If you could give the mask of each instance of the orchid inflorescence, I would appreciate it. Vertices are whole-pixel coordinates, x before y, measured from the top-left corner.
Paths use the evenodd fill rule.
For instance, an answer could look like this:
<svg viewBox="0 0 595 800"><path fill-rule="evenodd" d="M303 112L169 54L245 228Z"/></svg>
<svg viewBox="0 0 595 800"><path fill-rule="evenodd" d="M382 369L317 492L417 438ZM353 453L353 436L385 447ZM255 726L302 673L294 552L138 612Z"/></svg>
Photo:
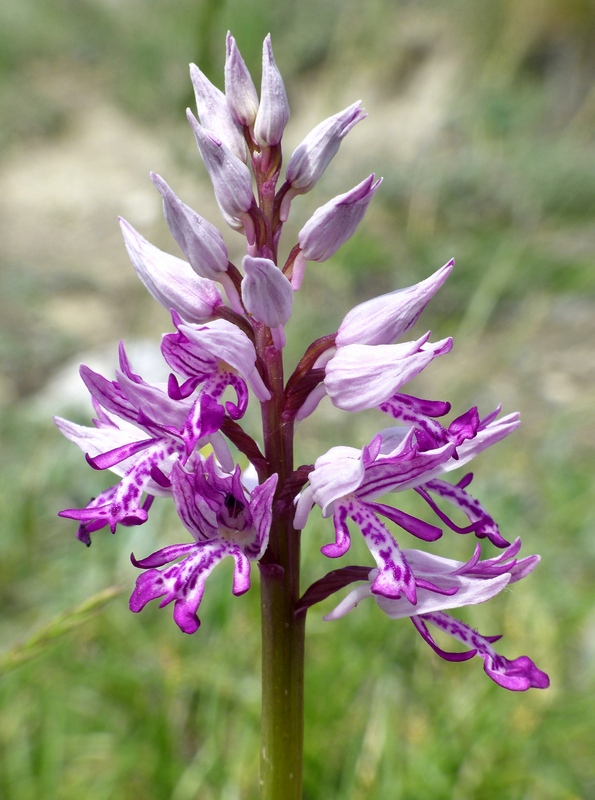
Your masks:
<svg viewBox="0 0 595 800"><path fill-rule="evenodd" d="M287 551L287 537L298 540L315 505L334 522L334 540L320 548L330 560L349 552L353 528L360 531L374 563L334 569L295 599L293 613L302 617L310 607L351 585L351 590L324 619L335 621L371 595L388 618L409 617L425 641L443 658L458 662L479 655L490 678L507 689L546 688L550 680L526 655L510 661L493 650L497 636L483 636L444 611L485 601L534 570L539 556L519 558L520 540L509 544L486 509L468 491L471 473L451 484L444 477L514 431L520 423L517 412L501 417L499 408L482 417L474 407L445 424L451 404L404 394L404 385L452 347L452 338L432 342L429 333L401 342L453 269L453 260L416 285L367 300L349 311L336 331L312 342L287 382L282 378L285 328L309 261L325 262L353 235L381 181L372 175L317 209L301 230L284 264L278 257L279 238L296 196L311 191L336 153L344 136L366 116L359 101L317 125L292 153L279 189L282 162L281 140L290 114L284 87L268 38L264 39L261 99L232 36L228 34L224 94L193 65L191 71L200 123L189 110L188 118L226 224L247 238L241 271L230 259L220 231L181 201L160 175L151 177L163 200L165 220L185 259L161 252L122 219L121 228L132 265L150 294L171 312L175 332L164 334L160 350L171 372L167 385L149 383L134 371L122 344L114 381L82 365L81 374L96 408L93 428L56 418L60 431L83 450L91 467L115 471L121 480L82 507L63 510L61 516L79 521L78 538L88 546L95 531L144 524L155 497L170 497L192 539L131 561L142 570L129 603L135 613L156 598L162 606L173 602L175 622L184 633L195 633L200 623L197 614L209 573L228 555L234 560L233 594L249 590L251 562L259 562L261 569L285 574L279 553ZM334 407L350 413L377 408L389 423L363 447L337 446L318 456L313 465L292 465L293 428L314 412L325 395ZM448 531L489 541L501 554L483 559L480 543L466 563L414 549L401 549L385 521L430 544ZM413 490L424 500L436 520L431 524L379 499L406 490ZM241 426L250 402L260 404L263 423L261 443ZM429 632L429 624L463 644L466 651L445 652ZM449 504L468 520L462 527L443 509Z"/></svg>

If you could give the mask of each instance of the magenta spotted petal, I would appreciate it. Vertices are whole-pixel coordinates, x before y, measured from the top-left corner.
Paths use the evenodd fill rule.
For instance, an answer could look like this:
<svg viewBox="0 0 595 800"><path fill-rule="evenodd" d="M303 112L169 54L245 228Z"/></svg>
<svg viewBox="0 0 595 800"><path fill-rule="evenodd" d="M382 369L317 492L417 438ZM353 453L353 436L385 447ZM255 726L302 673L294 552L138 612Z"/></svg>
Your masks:
<svg viewBox="0 0 595 800"><path fill-rule="evenodd" d="M498 640L501 636L489 637L483 636L470 627L442 612L435 612L417 617L412 617L412 621L420 634L436 653L446 660L455 661L466 660L476 655L483 659L485 672L495 683L511 691L525 691L531 688L547 688L550 682L547 674L539 669L529 657L522 656L511 661L498 654L491 645L493 641ZM428 622L472 649L464 653L444 651L435 642L427 627Z"/></svg>
<svg viewBox="0 0 595 800"><path fill-rule="evenodd" d="M233 594L239 595L250 589L250 562L260 558L266 549L272 517L272 501L277 482L276 474L249 492L242 485L239 466L231 474L223 472L212 456L207 459L195 458L192 471L176 463L171 470L172 491L177 511L183 523L195 539L195 543L169 546L143 559L131 558L136 567L149 570L138 577L130 602L131 610L137 612L153 599L162 598L160 608L174 601L174 620L184 633L194 633L200 625L197 613L202 598L207 577L217 564L227 556L234 558ZM181 557L182 561L164 569L157 569Z"/></svg>
<svg viewBox="0 0 595 800"><path fill-rule="evenodd" d="M170 333L164 338L171 346L162 347L165 358L174 370L191 377L197 373L191 370L197 369L200 378L208 373L214 377L230 368L234 372L250 385L259 400L264 401L270 399L270 393L264 384L256 366L256 352L253 344L245 333L233 324L224 320L218 320L203 326L190 325L181 320L178 325L179 336ZM197 366L192 365L193 359Z"/></svg>
<svg viewBox="0 0 595 800"><path fill-rule="evenodd" d="M167 548L145 559L137 560L133 558L133 563L140 568L146 568L154 564L162 564L183 555L187 556L179 564L175 564L164 570L149 569L138 577L134 591L130 599L130 610L139 613L150 600L161 598L160 608L174 601L174 620L182 632L192 634L197 630L200 624L197 611L203 596L206 580L215 566L227 556L233 557L235 563L233 585L233 595L241 595L250 588L250 567L249 560L237 544L216 540L200 544L177 545Z"/></svg>
<svg viewBox="0 0 595 800"><path fill-rule="evenodd" d="M56 423L62 433L85 452L88 463L97 470L110 469L121 477L119 485L103 492L83 509L65 509L59 515L80 521L79 537L88 543L88 534L106 526L114 533L118 524L139 525L146 521L151 497L170 493L169 476L173 465L178 461L185 462L195 450L210 442L226 467L230 462L229 450L219 434L225 411L207 392L193 398L173 400L161 386L150 384L135 374L121 345L120 350L120 370L115 371L117 380L111 381L83 366L80 371L93 397L98 415L94 428L82 426L56 417Z"/></svg>

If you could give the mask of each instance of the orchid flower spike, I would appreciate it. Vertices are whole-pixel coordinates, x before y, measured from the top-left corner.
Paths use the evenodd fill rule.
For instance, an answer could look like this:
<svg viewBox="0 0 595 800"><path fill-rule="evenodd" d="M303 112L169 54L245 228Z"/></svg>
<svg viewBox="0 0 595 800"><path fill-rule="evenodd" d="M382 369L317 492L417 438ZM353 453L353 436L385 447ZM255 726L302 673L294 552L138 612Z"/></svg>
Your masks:
<svg viewBox="0 0 595 800"><path fill-rule="evenodd" d="M448 475L516 430L520 422L518 413L502 415L499 407L482 417L476 405L451 415L450 402L407 394L406 384L454 346L450 335L433 342L430 331L412 332L427 304L444 284L455 264L452 260L420 282L361 302L345 314L336 332L324 332L309 345L286 381L284 374L286 337L308 261L325 262L354 234L381 182L374 174L318 207L302 227L284 262L279 262L284 224L296 197L313 189L337 153L344 138L366 115L359 100L321 122L302 140L288 160L283 181L282 140L290 113L285 87L267 35L263 44L260 98L234 38L227 33L224 93L195 64L190 69L198 117L186 112L225 223L245 237L244 247L229 249L220 230L183 202L160 175L150 175L162 199L165 219L183 259L157 249L126 221L119 221L132 266L151 295L170 312L174 328L161 337L161 355L171 371L166 384L148 382L133 369L122 343L113 380L83 365L80 370L96 415L89 427L56 417L60 432L82 449L91 468L114 472L118 480L82 507L65 508L59 515L78 522L77 538L88 546L97 531L144 525L154 502L171 501L191 541L168 543L132 562L139 570L129 609L137 613L154 600L173 605L173 619L181 631L192 635L200 626L198 613L209 574L227 556L234 562L232 592L239 596L250 588L252 563L259 562L262 592L264 751L268 776L281 774L269 745L280 729L301 729L295 679L303 672L303 618L309 608L350 586L349 592L324 619L337 620L370 596L389 618L409 618L424 640L443 658L455 662L479 656L490 679L512 691L547 687L549 679L526 655L509 661L492 647L498 636L484 636L448 614L450 610L485 602L531 573L539 556L518 557L521 540L509 543L485 504L471 493L471 471L450 482ZM390 419L362 448L336 443L325 452L312 452L305 463L295 466L295 424L312 414L325 396L342 415L375 409ZM300 598L299 536L316 506L333 527L319 549L326 560L353 555L352 536L362 536L368 563L337 567L312 583ZM438 538L446 545L452 534L502 550L499 556L483 557L479 543L467 562L427 552ZM398 497L410 489L425 503L426 518L407 512ZM462 643L466 652L447 652L434 640L430 625ZM288 769L294 783L279 788L297 796L298 759ZM400 540L412 536L425 543L426 550L405 547ZM313 444L308 435L299 445Z"/></svg>
<svg viewBox="0 0 595 800"><path fill-rule="evenodd" d="M524 691L530 688L548 688L549 677L536 667L533 661L525 655L511 661L496 653L492 645L500 636L483 636L465 624L447 614L443 610L482 603L493 597L510 584L522 579L532 571L539 561L539 556L530 556L519 560L515 558L522 544L518 539L496 558L481 560L479 545L469 562L464 563L419 551L404 550L404 554L419 586L416 604L412 604L406 597L391 599L372 593L377 570L371 570L368 581L352 590L324 619L328 621L337 620L352 610L366 597L373 596L380 609L391 619L409 617L424 640L445 660L456 662L468 660L477 654L483 661L486 674L499 685L513 691ZM428 630L428 622L471 649L466 652L447 652L438 646Z"/></svg>

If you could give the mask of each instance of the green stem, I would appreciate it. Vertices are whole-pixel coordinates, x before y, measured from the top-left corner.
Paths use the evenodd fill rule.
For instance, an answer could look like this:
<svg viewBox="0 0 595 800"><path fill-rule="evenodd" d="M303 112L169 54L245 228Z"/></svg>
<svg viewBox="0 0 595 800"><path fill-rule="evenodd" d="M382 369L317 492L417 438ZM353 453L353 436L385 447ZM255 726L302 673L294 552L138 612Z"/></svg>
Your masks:
<svg viewBox="0 0 595 800"><path fill-rule="evenodd" d="M262 649L262 714L260 800L301 800L302 794L304 637L305 627L305 616L295 619L294 611L295 603L289 594L284 571L263 567L261 574Z"/></svg>
<svg viewBox="0 0 595 800"><path fill-rule="evenodd" d="M300 538L291 521L274 510L268 549L261 562L262 678L262 714L260 800L302 800L304 636L305 632L305 617L295 618L295 608L299 598ZM274 397L262 407L265 453L271 473L278 472L280 488L293 469L293 425L282 421L283 379L282 354L268 345L268 329L257 332L257 350L266 355L269 383Z"/></svg>

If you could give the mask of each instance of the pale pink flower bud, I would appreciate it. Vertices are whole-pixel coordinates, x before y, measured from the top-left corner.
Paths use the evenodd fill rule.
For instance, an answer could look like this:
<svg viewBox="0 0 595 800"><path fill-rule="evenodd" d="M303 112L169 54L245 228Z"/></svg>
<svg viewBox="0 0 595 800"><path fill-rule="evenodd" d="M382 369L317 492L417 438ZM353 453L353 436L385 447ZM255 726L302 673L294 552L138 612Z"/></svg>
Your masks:
<svg viewBox="0 0 595 800"><path fill-rule="evenodd" d="M211 83L196 65L190 64L190 74L194 89L198 115L202 126L227 145L233 153L245 163L247 162L248 152L242 129L232 114L227 102L226 95Z"/></svg>
<svg viewBox="0 0 595 800"><path fill-rule="evenodd" d="M452 260L427 279L413 286L398 290L369 300L354 307L345 317L339 328L336 338L336 345L340 347L351 344L380 345L391 344L413 327L429 301L446 280L455 264Z"/></svg>
<svg viewBox="0 0 595 800"><path fill-rule="evenodd" d="M228 250L218 229L181 201L162 178L158 175L151 173L153 182L163 198L164 215L170 230L173 236L195 272L203 277L213 280L219 280L222 273L228 270Z"/></svg>
<svg viewBox="0 0 595 800"><path fill-rule="evenodd" d="M293 292L290 282L276 265L270 259L245 256L242 263L246 275L242 281L242 296L246 309L255 319L271 328L275 345L280 350L285 344L285 337L283 331L283 327L291 317L292 310Z"/></svg>
<svg viewBox="0 0 595 800"><path fill-rule="evenodd" d="M186 113L193 130L197 144L213 185L217 201L227 221L234 227L239 227L239 223L244 225L248 239L252 240L253 228L248 212L254 201L251 173L246 165L220 140L200 125L189 109Z"/></svg>
<svg viewBox="0 0 595 800"><path fill-rule="evenodd" d="M228 31L226 45L225 82L225 94L228 106L233 117L242 126L250 126L254 125L259 105L258 96L253 81L233 37Z"/></svg>
<svg viewBox="0 0 595 800"><path fill-rule="evenodd" d="M343 137L361 120L368 116L360 107L360 100L349 107L319 123L306 137L296 149L292 155L288 164L286 174L286 180L290 184L294 194L307 192L313 187L337 152Z"/></svg>
<svg viewBox="0 0 595 800"><path fill-rule="evenodd" d="M189 264L181 259L160 250L145 239L126 220L120 219L120 224L129 256L138 276L151 295L168 310L174 308L186 321L202 324L213 319L215 310L224 303L217 287L212 281L195 273Z"/></svg>
<svg viewBox="0 0 595 800"><path fill-rule="evenodd" d="M254 134L258 143L264 146L274 146L280 142L289 117L289 107L285 89L281 74L278 69L273 56L270 34L265 39L263 45L263 60L260 105L258 109L254 126Z"/></svg>
<svg viewBox="0 0 595 800"><path fill-rule="evenodd" d="M298 234L300 250L294 262L292 284L295 290L300 288L307 260L321 262L328 259L353 235L364 215L370 202L382 179L375 180L375 175L370 176L348 192L334 198L323 206L317 209Z"/></svg>

